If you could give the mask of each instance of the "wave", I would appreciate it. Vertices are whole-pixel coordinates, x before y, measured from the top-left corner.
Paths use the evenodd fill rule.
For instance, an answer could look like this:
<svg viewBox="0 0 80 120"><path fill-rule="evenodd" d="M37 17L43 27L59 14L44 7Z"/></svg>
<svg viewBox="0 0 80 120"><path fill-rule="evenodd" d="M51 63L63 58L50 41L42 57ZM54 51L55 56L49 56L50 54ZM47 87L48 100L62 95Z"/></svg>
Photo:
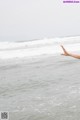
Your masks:
<svg viewBox="0 0 80 120"><path fill-rule="evenodd" d="M75 51L79 51L80 49L80 36L75 36L77 37L72 37L56 38L47 38L39 40L34 40L33 42L33 40L21 42L0 42L0 59L6 59L15 58L30 57L44 55L45 53L45 55L54 54L52 55L57 54L61 52L61 50L59 46L60 44L64 44L68 50Z"/></svg>

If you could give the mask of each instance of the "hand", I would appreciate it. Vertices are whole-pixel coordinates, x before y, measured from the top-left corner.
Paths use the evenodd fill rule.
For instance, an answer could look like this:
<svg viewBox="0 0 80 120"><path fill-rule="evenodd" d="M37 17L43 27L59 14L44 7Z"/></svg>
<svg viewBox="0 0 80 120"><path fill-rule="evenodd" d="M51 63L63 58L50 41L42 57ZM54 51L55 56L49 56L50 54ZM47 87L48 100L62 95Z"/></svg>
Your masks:
<svg viewBox="0 0 80 120"><path fill-rule="evenodd" d="M65 49L63 46L64 45L60 45L64 52L64 53L60 55L69 56L69 54Z"/></svg>

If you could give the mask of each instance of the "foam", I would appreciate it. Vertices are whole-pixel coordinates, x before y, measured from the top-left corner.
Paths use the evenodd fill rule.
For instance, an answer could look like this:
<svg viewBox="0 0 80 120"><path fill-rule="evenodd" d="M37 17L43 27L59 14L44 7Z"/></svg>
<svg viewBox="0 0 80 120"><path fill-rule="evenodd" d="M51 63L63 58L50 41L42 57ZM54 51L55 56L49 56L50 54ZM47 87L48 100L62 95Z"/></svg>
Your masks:
<svg viewBox="0 0 80 120"><path fill-rule="evenodd" d="M64 45L68 50L73 51L79 51L80 49L80 36L76 36L78 37L73 37L57 38L49 38L51 39L46 38L41 40L37 40L24 42L0 42L0 59L10 59L17 58L30 57L44 55L44 54L47 55L54 54L52 55L56 54L60 54L58 53L62 52L60 47L59 46L60 44L64 44Z"/></svg>

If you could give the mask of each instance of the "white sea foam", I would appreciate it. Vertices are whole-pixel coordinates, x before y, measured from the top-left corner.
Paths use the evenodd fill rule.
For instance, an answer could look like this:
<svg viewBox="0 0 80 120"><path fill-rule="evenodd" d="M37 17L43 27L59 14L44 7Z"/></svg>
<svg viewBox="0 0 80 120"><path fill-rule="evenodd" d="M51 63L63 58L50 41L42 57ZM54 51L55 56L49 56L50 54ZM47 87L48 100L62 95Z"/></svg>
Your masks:
<svg viewBox="0 0 80 120"><path fill-rule="evenodd" d="M54 54L52 55L56 54L60 54L58 53L62 52L60 47L59 46L60 44L64 44L65 47L69 49L67 50L74 51L79 51L80 49L80 36L76 36L78 37L72 37L58 38L54 38L46 39L46 38L41 40L37 40L24 42L0 42L0 59L3 59L16 58L28 57L35 56L43 55L46 54L44 55Z"/></svg>

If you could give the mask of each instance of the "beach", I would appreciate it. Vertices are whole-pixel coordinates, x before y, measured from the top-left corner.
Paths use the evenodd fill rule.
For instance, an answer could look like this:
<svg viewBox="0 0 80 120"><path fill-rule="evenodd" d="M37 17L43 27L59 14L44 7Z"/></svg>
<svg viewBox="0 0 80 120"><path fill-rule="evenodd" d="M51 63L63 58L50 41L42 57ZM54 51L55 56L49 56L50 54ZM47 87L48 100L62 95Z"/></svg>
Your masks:
<svg viewBox="0 0 80 120"><path fill-rule="evenodd" d="M80 0L0 0L0 120L80 120L80 15L79 17L80 11Z"/></svg>
<svg viewBox="0 0 80 120"><path fill-rule="evenodd" d="M0 111L8 111L9 113L9 119L12 120L61 120L79 120L80 116L80 68L79 63L80 65L80 60L74 58L62 56L60 55L44 55L42 56L22 59L10 60L4 60L0 61Z"/></svg>

